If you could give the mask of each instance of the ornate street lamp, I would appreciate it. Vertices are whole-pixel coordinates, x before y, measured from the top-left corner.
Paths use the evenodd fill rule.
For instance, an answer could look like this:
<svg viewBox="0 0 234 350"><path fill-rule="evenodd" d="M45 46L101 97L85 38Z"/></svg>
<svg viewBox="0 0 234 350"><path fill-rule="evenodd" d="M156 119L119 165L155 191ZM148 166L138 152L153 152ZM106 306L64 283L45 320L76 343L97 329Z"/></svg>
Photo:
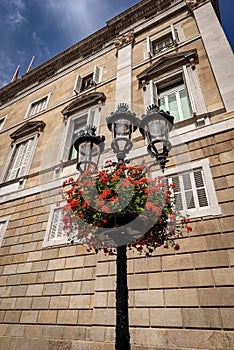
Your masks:
<svg viewBox="0 0 234 350"><path fill-rule="evenodd" d="M96 127L91 126L88 126L84 129L86 130L81 130L77 139L74 144L74 146L77 152L77 170L81 172L81 173L88 169L91 165L95 167L97 167L97 165L99 161L100 155L104 150L104 144L105 136L100 137L95 135Z"/></svg>
<svg viewBox="0 0 234 350"><path fill-rule="evenodd" d="M165 112L154 105L148 107L146 111L146 115L143 115L139 126L141 134L147 139L147 150L150 155L156 159L156 161L161 167L162 171L164 171L165 165L167 161L168 154L172 147L172 146L169 140L169 132L173 128L174 117L169 114L169 112Z"/></svg>
<svg viewBox="0 0 234 350"><path fill-rule="evenodd" d="M131 135L137 129L138 125L138 120L135 115L135 114L130 111L127 104L123 103L118 106L116 111L106 118L108 128L112 133L112 141L111 146L113 151L116 155L119 163L124 163L126 155L128 154L132 147Z"/></svg>
<svg viewBox="0 0 234 350"><path fill-rule="evenodd" d="M112 139L111 148L116 155L118 160L116 167L126 163L126 156L132 148L131 134L139 127L141 132L146 139L148 144L147 149L151 156L155 158L154 164L158 163L163 171L167 161L168 153L172 147L169 141L169 132L172 128L174 119L168 112L164 112L154 105L147 108L147 114L143 115L141 121L130 111L127 104L123 103L118 106L116 111L106 118L108 128L112 133ZM130 339L128 317L128 298L127 275L127 263L126 244L117 246L117 254L116 261L117 271L116 294L116 337L115 350L130 350ZM95 135L95 128L88 126L80 135L74 144L77 151L77 168L81 173L91 165L97 167L100 155L104 150L104 136L100 137Z"/></svg>

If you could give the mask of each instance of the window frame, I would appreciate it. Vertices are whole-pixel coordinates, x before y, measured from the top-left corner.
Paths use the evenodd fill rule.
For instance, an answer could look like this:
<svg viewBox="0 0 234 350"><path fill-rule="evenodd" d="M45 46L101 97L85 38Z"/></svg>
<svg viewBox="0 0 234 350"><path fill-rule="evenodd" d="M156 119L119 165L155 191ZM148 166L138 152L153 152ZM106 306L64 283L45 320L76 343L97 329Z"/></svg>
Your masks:
<svg viewBox="0 0 234 350"><path fill-rule="evenodd" d="M103 67L98 67L96 64L94 67L94 70L88 74L81 76L79 73L76 77L73 90L76 95L87 91L94 87L102 81L102 77ZM82 89L82 83L84 82L82 81L92 75L92 85L84 89Z"/></svg>
<svg viewBox="0 0 234 350"><path fill-rule="evenodd" d="M0 183L8 182L12 182L21 181L28 173L32 162L36 147L38 139L38 134L27 135L27 137L22 138L18 140L14 143L10 152L5 166L1 177ZM25 170L18 176L9 180L6 180L8 176L8 174L11 164L14 159L16 148L20 146L22 144L26 142L30 142L31 138L33 143L30 152L30 154L25 166Z"/></svg>
<svg viewBox="0 0 234 350"><path fill-rule="evenodd" d="M212 215L221 215L221 210L217 198L213 180L210 168L208 159L203 159L198 161L181 165L168 169L166 169L164 174L167 179L173 175L177 175L181 174L188 172L193 172L197 169L201 168L203 173L204 187L205 188L208 202L208 206L196 208L180 210L180 213L183 215L188 214L190 218L204 217ZM153 177L158 175L156 171L152 175Z"/></svg>
<svg viewBox="0 0 234 350"><path fill-rule="evenodd" d="M183 73L178 72L175 76L178 74L179 78L179 82L178 86L174 88L175 89L169 87L173 85L172 81L170 85L168 83L168 90L163 93L158 93L158 85L160 85L160 80L156 83L155 81L154 83L154 87L157 91L157 105L159 105L160 107L159 100L162 98L166 99L165 100L165 110L169 110L169 107L168 96L174 94L176 98L176 103L178 111L179 116L179 120L174 123L178 123L192 118L193 116L193 108L191 99L189 95L188 89ZM182 108L181 99L179 94L181 90L185 90L186 95L189 109L190 113L189 117L184 117Z"/></svg>
<svg viewBox="0 0 234 350"><path fill-rule="evenodd" d="M180 43L181 39L179 35L179 32L175 24L171 24L167 31L159 35L154 36L150 37L148 36L146 39L146 54L147 52L146 58L150 58L155 57L163 52L167 51L167 50L176 46ZM161 50L154 50L154 45L163 41L166 37L170 37L172 43L168 46L163 47Z"/></svg>
<svg viewBox="0 0 234 350"><path fill-rule="evenodd" d="M186 118L181 120L175 124L182 122L182 124L185 122L193 121L193 118L197 116L207 116L207 110L197 74L195 68L190 65L183 65L170 72L163 74L151 79L146 87L144 91L144 102L145 106L149 105L154 104L158 105L158 101L157 86L164 82L171 81L176 77L180 76L186 89L188 99L191 110L191 118ZM204 122L206 126L210 123L209 118L207 118Z"/></svg>
<svg viewBox="0 0 234 350"><path fill-rule="evenodd" d="M41 133L44 129L46 125L43 121L27 121L19 128L13 132L10 136L12 140L11 148L0 176L0 194L3 195L23 189L24 185L32 163L36 148L39 137ZM13 179L6 181L10 169L11 163L14 159L16 148L22 143L29 141L32 138L32 146L27 158L24 156L21 157L23 162L25 157L27 161L24 164L24 171L21 172L20 176L18 176Z"/></svg>
<svg viewBox="0 0 234 350"><path fill-rule="evenodd" d="M46 110L48 105L51 94L51 93L48 94L43 96L29 103L29 105L25 115L24 119L32 118L38 115ZM46 99L44 108L42 109L38 112L31 115L30 112L32 109L32 107L34 104L41 103L39 102L43 100Z"/></svg>
<svg viewBox="0 0 234 350"><path fill-rule="evenodd" d="M10 216L5 216L7 217L0 217L0 248L1 248L5 234L5 233L7 229L10 218Z"/></svg>
<svg viewBox="0 0 234 350"><path fill-rule="evenodd" d="M53 204L50 206L50 210L48 219L47 224L46 231L42 245L42 248L46 248L59 245L68 244L68 242L69 242L66 234L65 234L58 238L50 238L52 226L54 222L53 223L54 214L56 210L63 210L63 206L67 203L63 202L60 202L58 206L58 204ZM57 228L59 226L61 221L61 217L60 216L60 221L56 223Z"/></svg>
<svg viewBox="0 0 234 350"><path fill-rule="evenodd" d="M86 125L92 125L96 127L97 129L97 135L98 133L100 122L100 108L96 104L94 105L79 111L70 116L66 119L65 124L65 128L62 141L61 143L59 155L59 162L65 162L70 161L75 159L76 158L70 159L69 160L69 155L71 147L71 141L73 137L74 126L75 120L77 120L86 114L88 114L87 121ZM93 120L90 119L92 118Z"/></svg>

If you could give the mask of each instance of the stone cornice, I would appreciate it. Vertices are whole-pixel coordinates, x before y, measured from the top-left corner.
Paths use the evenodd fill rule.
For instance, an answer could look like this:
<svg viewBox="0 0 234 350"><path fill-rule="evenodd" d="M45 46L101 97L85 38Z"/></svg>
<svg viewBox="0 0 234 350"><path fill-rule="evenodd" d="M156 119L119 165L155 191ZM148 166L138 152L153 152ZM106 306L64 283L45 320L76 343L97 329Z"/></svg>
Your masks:
<svg viewBox="0 0 234 350"><path fill-rule="evenodd" d="M34 69L20 78L4 87L0 91L0 105L2 105L9 101L22 91L28 90L32 86L47 80L56 75L58 70L74 62L81 61L85 58L90 57L107 46L113 44L114 40L126 31L129 32L129 27L142 20L151 18L157 14L162 13L177 4L182 2L186 6L185 0L143 0L106 22L106 26L57 55ZM217 0L211 0L213 1L217 13L218 11L218 7Z"/></svg>

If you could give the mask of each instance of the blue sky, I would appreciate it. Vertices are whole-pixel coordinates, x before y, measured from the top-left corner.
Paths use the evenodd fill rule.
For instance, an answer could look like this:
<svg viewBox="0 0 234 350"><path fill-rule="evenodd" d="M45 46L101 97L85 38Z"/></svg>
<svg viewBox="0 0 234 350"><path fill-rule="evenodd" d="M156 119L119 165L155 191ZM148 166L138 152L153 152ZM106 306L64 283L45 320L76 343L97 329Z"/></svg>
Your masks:
<svg viewBox="0 0 234 350"><path fill-rule="evenodd" d="M26 71L32 56L35 56L33 67L34 68L82 39L105 25L106 21L138 2L135 0L31 0L0 0L0 31L1 35L0 50L0 87L7 85L11 80L18 65L21 66L19 76L23 75ZM233 18L234 0L219 0L222 21L224 29L233 49L234 49L234 33Z"/></svg>

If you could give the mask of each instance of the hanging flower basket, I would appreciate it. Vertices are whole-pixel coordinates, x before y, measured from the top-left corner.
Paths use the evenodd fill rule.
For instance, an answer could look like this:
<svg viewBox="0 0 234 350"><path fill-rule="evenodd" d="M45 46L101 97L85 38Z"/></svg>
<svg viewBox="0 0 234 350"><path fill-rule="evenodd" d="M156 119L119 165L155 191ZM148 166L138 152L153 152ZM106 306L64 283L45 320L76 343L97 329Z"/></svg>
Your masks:
<svg viewBox="0 0 234 350"><path fill-rule="evenodd" d="M162 246L168 247L171 244L176 250L180 247L174 241L181 236L183 228L190 230L189 221L187 217L182 217L175 207L174 199L172 193L173 184L168 187L166 181L161 176L151 180L147 174L147 168L140 166L128 166L122 165L115 169L102 170L96 174L92 169L86 171L79 176L77 180L71 178L63 183L64 192L64 196L67 202L63 209L64 213L63 218L64 229L71 241L86 245L91 249L99 250L103 249L105 253L114 254L116 246L125 245L130 249L135 249L140 252L144 251L146 255L150 255L157 247Z"/></svg>

